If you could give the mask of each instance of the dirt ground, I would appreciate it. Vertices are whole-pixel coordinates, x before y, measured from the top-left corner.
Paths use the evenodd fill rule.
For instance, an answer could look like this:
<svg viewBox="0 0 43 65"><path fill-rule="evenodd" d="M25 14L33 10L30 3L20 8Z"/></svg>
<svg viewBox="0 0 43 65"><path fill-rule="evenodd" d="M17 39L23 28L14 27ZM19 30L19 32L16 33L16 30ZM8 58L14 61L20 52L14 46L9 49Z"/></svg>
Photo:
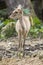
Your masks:
<svg viewBox="0 0 43 65"><path fill-rule="evenodd" d="M29 57L31 56L20 57L22 58L12 56L11 58L3 57L1 61L0 60L0 65L43 65L43 58L39 58L38 54L37 56L32 57L34 56ZM14 45L12 44L17 44L18 46L18 39L16 38L12 38L8 39L6 42L6 40L0 41L0 46L5 46L3 47L9 48L11 46L8 44ZM26 42L27 46L29 44L33 46L36 44L43 44L43 39L37 39L31 40L27 39ZM43 54L43 50L39 50L42 51L42 56ZM11 39L12 39L12 40L11 41Z"/></svg>
<svg viewBox="0 0 43 65"><path fill-rule="evenodd" d="M32 58L27 57L25 58L20 59L16 58L4 58L2 59L4 60L0 61L0 65L43 65L43 60L40 60L38 57Z"/></svg>

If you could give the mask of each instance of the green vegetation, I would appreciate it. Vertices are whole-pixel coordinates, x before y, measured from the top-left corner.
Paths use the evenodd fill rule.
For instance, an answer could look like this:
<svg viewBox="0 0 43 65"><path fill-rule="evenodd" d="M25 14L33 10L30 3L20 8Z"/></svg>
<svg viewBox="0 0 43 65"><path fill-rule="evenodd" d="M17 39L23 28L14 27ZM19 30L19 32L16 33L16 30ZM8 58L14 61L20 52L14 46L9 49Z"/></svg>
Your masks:
<svg viewBox="0 0 43 65"><path fill-rule="evenodd" d="M4 21L2 23L0 19L0 38L8 38L12 36L12 35L16 36L17 34L15 30L15 25L16 21L14 21L11 19L7 19Z"/></svg>
<svg viewBox="0 0 43 65"><path fill-rule="evenodd" d="M0 16L4 16L8 15L8 9L4 9L0 10Z"/></svg>
<svg viewBox="0 0 43 65"><path fill-rule="evenodd" d="M43 37L43 24L36 16L34 19L33 17L33 23L35 25L31 27L29 35L30 35L34 38L41 37Z"/></svg>
<svg viewBox="0 0 43 65"><path fill-rule="evenodd" d="M28 9L23 9L24 14L28 15L29 13L30 15L30 10Z"/></svg>
<svg viewBox="0 0 43 65"><path fill-rule="evenodd" d="M9 19L7 19L4 21L2 23L0 19L0 38L6 37L7 38L8 38L14 35L14 36L17 35L16 30L15 32L15 27L16 21ZM39 36L43 37L43 23L41 23L41 21L36 17L34 18L33 19L34 26L31 26L31 28L29 34L30 37L34 38L41 37Z"/></svg>
<svg viewBox="0 0 43 65"><path fill-rule="evenodd" d="M15 27L16 21L11 19L6 19L3 21L2 22L3 18L0 18L0 39L3 38L8 38L12 36L16 36L17 34L16 30L15 32ZM43 24L40 20L40 19L37 18L39 17L33 17L33 24L35 25L31 26L31 27L30 31L28 35L32 38L34 38L41 37L42 39L43 35ZM27 9L23 9L24 13L25 14L29 14L31 12ZM1 15L1 10L0 13ZM3 12L4 12L4 11L3 10Z"/></svg>
<svg viewBox="0 0 43 65"><path fill-rule="evenodd" d="M32 25L29 33L29 36L33 37L31 38L43 37L43 24L38 17L33 17L33 27ZM24 14L30 14L31 11L27 9L22 10L24 11Z"/></svg>

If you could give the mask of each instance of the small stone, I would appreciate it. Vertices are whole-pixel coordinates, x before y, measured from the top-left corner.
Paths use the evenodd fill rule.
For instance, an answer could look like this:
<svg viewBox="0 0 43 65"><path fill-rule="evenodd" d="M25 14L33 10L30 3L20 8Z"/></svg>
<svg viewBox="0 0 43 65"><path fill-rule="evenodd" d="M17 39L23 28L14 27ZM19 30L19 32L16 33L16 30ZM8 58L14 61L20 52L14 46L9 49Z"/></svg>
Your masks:
<svg viewBox="0 0 43 65"><path fill-rule="evenodd" d="M2 55L0 55L0 61L2 61Z"/></svg>
<svg viewBox="0 0 43 65"><path fill-rule="evenodd" d="M24 47L24 51L30 51L30 49L31 45L25 45Z"/></svg>
<svg viewBox="0 0 43 65"><path fill-rule="evenodd" d="M40 50L40 45L38 44L39 45L35 45L35 48L39 50Z"/></svg>
<svg viewBox="0 0 43 65"><path fill-rule="evenodd" d="M10 49L12 51L18 51L18 45L12 45Z"/></svg>
<svg viewBox="0 0 43 65"><path fill-rule="evenodd" d="M32 54L30 51L25 51L24 54L26 56L30 56L31 58Z"/></svg>
<svg viewBox="0 0 43 65"><path fill-rule="evenodd" d="M40 51L39 54L39 59L43 59L43 51Z"/></svg>
<svg viewBox="0 0 43 65"><path fill-rule="evenodd" d="M6 49L4 46L0 46L0 50L3 51Z"/></svg>
<svg viewBox="0 0 43 65"><path fill-rule="evenodd" d="M39 59L43 59L43 55L41 55L40 54Z"/></svg>
<svg viewBox="0 0 43 65"><path fill-rule="evenodd" d="M32 52L32 57L36 57L38 54L38 50L34 50L36 51Z"/></svg>
<svg viewBox="0 0 43 65"><path fill-rule="evenodd" d="M13 55L14 54L9 51L6 51L6 56L9 58L11 58Z"/></svg>
<svg viewBox="0 0 43 65"><path fill-rule="evenodd" d="M31 46L30 49L31 51L35 51L37 49L33 46Z"/></svg>

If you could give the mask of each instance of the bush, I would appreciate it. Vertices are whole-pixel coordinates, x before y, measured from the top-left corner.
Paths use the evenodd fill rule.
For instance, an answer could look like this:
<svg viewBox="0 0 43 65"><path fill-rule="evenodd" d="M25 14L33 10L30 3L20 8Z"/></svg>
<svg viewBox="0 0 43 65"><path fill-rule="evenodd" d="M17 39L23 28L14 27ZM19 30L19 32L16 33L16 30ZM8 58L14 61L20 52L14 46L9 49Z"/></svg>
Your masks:
<svg viewBox="0 0 43 65"><path fill-rule="evenodd" d="M3 21L4 25L10 24L8 23L12 22L17 22L14 20L10 19L6 19Z"/></svg>
<svg viewBox="0 0 43 65"><path fill-rule="evenodd" d="M34 26L32 26L30 30L29 35L34 38L41 37L39 36L43 37L43 23L36 17L34 17L33 20Z"/></svg>
<svg viewBox="0 0 43 65"><path fill-rule="evenodd" d="M33 20L33 22L35 26L39 26L41 23L40 19L38 17L34 17Z"/></svg>
<svg viewBox="0 0 43 65"><path fill-rule="evenodd" d="M15 30L15 25L16 21L11 19L5 19L2 23L1 20L4 18L0 18L0 34L0 38L4 38L4 37L8 38L12 36L13 35L17 35L17 32ZM35 38L39 37L39 36L43 37L43 23L40 21L41 20L36 17L33 18L33 24L35 25L31 26L31 28L29 34L30 37ZM24 12L26 14L30 13L29 12L29 11L25 9Z"/></svg>
<svg viewBox="0 0 43 65"><path fill-rule="evenodd" d="M14 36L14 32L16 36L15 26L15 22L11 22L9 23L2 28L1 35L2 37L6 37L7 38L12 36L13 34Z"/></svg>

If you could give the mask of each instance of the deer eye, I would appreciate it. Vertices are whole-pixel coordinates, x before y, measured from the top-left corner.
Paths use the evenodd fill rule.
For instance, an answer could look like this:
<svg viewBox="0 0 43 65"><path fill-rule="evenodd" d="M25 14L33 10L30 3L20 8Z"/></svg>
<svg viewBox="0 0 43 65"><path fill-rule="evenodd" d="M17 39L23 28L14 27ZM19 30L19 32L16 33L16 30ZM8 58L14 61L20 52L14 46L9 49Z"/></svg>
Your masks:
<svg viewBox="0 0 43 65"><path fill-rule="evenodd" d="M17 13L19 12L14 12Z"/></svg>

